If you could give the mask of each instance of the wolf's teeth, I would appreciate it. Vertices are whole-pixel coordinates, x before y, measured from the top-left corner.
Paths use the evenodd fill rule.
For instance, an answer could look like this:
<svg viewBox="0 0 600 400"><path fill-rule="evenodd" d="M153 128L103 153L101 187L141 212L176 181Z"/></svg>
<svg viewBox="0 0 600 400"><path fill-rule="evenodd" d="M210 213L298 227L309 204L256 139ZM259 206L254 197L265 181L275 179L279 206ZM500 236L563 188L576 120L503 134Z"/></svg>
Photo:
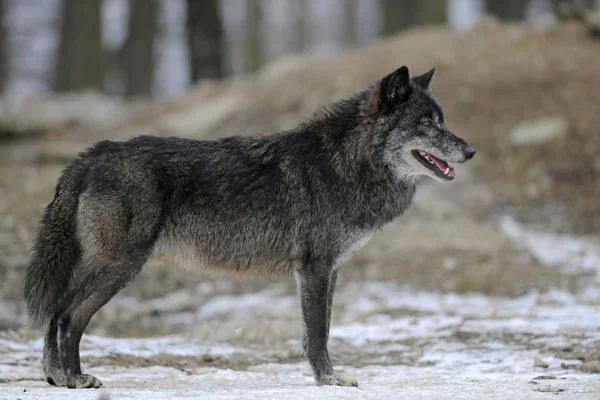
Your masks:
<svg viewBox="0 0 600 400"><path fill-rule="evenodd" d="M428 154L426 152L419 150L419 154L422 156L426 156Z"/></svg>
<svg viewBox="0 0 600 400"><path fill-rule="evenodd" d="M448 174L450 170L448 166L444 172L445 175L449 175Z"/></svg>

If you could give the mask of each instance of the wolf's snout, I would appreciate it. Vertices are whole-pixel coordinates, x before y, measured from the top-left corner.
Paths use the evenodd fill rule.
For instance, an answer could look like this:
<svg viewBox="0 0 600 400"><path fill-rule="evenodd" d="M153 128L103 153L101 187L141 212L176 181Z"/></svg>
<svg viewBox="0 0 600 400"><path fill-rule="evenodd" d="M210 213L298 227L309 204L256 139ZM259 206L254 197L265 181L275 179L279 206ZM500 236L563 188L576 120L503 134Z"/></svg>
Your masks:
<svg viewBox="0 0 600 400"><path fill-rule="evenodd" d="M471 159L475 156L476 152L477 151L473 148L469 146L464 150L464 154L466 158L470 160Z"/></svg>

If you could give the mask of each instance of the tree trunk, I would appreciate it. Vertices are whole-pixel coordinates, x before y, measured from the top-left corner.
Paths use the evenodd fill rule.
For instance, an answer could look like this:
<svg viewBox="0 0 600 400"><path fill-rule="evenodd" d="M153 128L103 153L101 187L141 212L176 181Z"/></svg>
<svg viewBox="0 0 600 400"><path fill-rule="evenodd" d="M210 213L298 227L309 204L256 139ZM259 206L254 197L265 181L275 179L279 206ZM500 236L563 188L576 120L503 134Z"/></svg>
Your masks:
<svg viewBox="0 0 600 400"><path fill-rule="evenodd" d="M62 7L61 37L56 68L56 78L55 87L57 91L66 91L82 89L90 89L103 90L107 66L106 57L101 40L101 0L63 0Z"/></svg>
<svg viewBox="0 0 600 400"><path fill-rule="evenodd" d="M418 19L420 24L429 25L442 25L446 23L447 7L446 0L422 0L419 4L419 15Z"/></svg>
<svg viewBox="0 0 600 400"><path fill-rule="evenodd" d="M6 34L5 30L6 28L3 23L4 19L4 0L0 0L0 93L3 93L6 85L7 73L8 56L7 47L5 42Z"/></svg>
<svg viewBox="0 0 600 400"><path fill-rule="evenodd" d="M187 30L189 54L191 66L191 77L193 82L206 78L221 78L224 74L223 51L223 28L221 18L219 13L217 0L187 0Z"/></svg>
<svg viewBox="0 0 600 400"><path fill-rule="evenodd" d="M245 30L245 58L246 70L249 72L254 72L263 64L265 56L264 54L261 31L263 19L262 15L261 2L260 0L247 0L246 3Z"/></svg>
<svg viewBox="0 0 600 400"><path fill-rule="evenodd" d="M418 19L418 14L419 4L418 0L382 0L383 24L383 34L388 35L392 34L416 24Z"/></svg>
<svg viewBox="0 0 600 400"><path fill-rule="evenodd" d="M158 4L156 0L131 0L130 7L128 34L127 38L120 53L120 64L126 80L125 93L128 97L147 95L151 94L155 64L154 60L155 40L155 36L158 23Z"/></svg>
<svg viewBox="0 0 600 400"><path fill-rule="evenodd" d="M358 17L356 9L357 7L355 0L347 0L344 4L344 26L345 30L344 34L344 45L347 47L351 47L355 46L358 42Z"/></svg>
<svg viewBox="0 0 600 400"><path fill-rule="evenodd" d="M308 7L307 0L292 0L290 3L289 11L293 17L292 33L291 42L289 45L289 50L295 53L299 53L304 51L306 47L307 33L307 20L308 16L307 9Z"/></svg>
<svg viewBox="0 0 600 400"><path fill-rule="evenodd" d="M496 16L504 21L520 21L524 18L528 3L528 0L487 0L487 11L491 14Z"/></svg>

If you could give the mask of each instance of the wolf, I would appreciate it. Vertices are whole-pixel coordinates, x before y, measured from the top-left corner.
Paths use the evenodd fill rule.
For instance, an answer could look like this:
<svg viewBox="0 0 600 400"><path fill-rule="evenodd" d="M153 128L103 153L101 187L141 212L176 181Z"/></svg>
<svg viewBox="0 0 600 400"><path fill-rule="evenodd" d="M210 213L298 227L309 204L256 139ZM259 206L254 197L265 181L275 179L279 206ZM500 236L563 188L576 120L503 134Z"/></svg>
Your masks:
<svg viewBox="0 0 600 400"><path fill-rule="evenodd" d="M311 365L316 385L358 386L355 379L333 368L327 349L333 295L340 266L381 228L404 212L411 204L417 186L426 176L445 183L455 179L455 169L447 163L462 163L475 156L475 150L446 127L442 109L429 90L434 70L412 78L404 65L352 97L334 103L294 129L269 135L227 137L209 142L173 137L140 136L123 142L101 141L82 153L61 172L53 199L45 210L24 281L25 298L31 320L46 327L43 355L44 376L48 383L71 388L98 388L102 381L81 371L79 342L92 316L134 278L154 251L179 252L193 258L198 265L237 275L294 275L297 281L302 315L302 348Z"/></svg>

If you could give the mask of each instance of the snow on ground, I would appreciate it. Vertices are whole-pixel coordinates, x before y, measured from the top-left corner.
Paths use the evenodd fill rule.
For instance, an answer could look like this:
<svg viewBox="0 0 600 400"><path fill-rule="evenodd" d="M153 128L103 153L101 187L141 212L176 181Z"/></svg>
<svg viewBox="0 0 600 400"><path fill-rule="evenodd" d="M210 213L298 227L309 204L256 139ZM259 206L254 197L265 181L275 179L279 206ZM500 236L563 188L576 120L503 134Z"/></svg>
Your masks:
<svg viewBox="0 0 600 400"><path fill-rule="evenodd" d="M561 235L552 233L529 230L520 225L513 217L505 216L500 221L501 230L514 241L515 245L524 249L531 253L541 264L559 268L567 273L596 272L597 281L600 282L600 237L582 237L570 235Z"/></svg>
<svg viewBox="0 0 600 400"><path fill-rule="evenodd" d="M352 296L358 300L354 309L344 310L331 330L331 352L339 367L358 378L360 388L315 387L308 364L296 359L281 363L252 361L253 357L273 350L259 346L242 346L196 340L189 335L127 339L85 335L81 346L85 372L95 374L105 383L101 390L73 390L51 387L40 380L40 360L42 341L0 338L0 383L0 398L45 399L68 395L70 399L91 399L104 392L117 399L192 398L200 397L214 399L243 398L295 399L300 398L400 398L548 398L548 391L571 398L597 399L600 392L600 375L581 372L576 368L582 361L559 359L553 349L580 346L596 346L600 343L599 294L591 304L589 292L585 298L561 292L534 293L514 299L470 295L440 294L416 291L388 282L350 282L340 293L342 303ZM184 368L166 364L142 366L139 362L103 363L103 359L125 358L132 355L146 360L159 355L173 360L186 356L201 358L205 354L232 360L239 356L251 359L247 367L201 364ZM294 302L292 298L277 295L274 291L265 291L253 296L228 297L235 310L251 303L251 315L269 307L269 303ZM532 366L537 355L550 365L545 369ZM370 355L370 359L364 363L355 359L352 353ZM299 341L291 340L289 347L299 347ZM535 378L543 375L550 379Z"/></svg>
<svg viewBox="0 0 600 400"><path fill-rule="evenodd" d="M359 388L319 387L315 386L304 365L284 365L266 364L243 372L209 369L198 375L189 375L176 370L162 367L153 367L142 370L131 370L120 368L111 371L99 369L98 373L104 373L106 389L77 391L51 387L42 382L20 382L20 386L10 386L1 394L0 398L43 399L54 399L64 395L71 399L97 399L100 393L106 393L113 399L163 399L186 398L219 399L361 399L403 398L418 399L516 399L520 398L537 399L548 399L551 393L561 394L570 399L598 399L597 394L600 389L597 378L574 374L554 380L539 380L538 384L530 383L534 373L517 378L511 372L495 371L483 373L446 370L442 375L437 368L426 367L418 370L406 366L353 368L345 369L363 382Z"/></svg>

